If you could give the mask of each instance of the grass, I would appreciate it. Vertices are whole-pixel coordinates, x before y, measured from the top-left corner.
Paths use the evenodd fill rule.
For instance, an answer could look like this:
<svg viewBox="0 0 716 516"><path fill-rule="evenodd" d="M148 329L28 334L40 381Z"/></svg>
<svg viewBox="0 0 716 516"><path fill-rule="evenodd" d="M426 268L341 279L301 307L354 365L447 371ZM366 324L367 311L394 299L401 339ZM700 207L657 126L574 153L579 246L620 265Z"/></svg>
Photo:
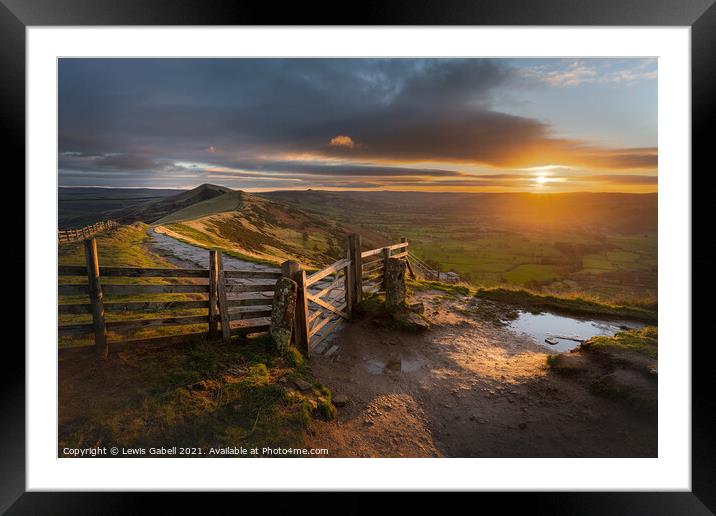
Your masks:
<svg viewBox="0 0 716 516"><path fill-rule="evenodd" d="M526 264L518 266L502 275L509 283L520 285L526 284L530 282L549 282L560 278L560 274L556 272L555 267L550 265Z"/></svg>
<svg viewBox="0 0 716 516"><path fill-rule="evenodd" d="M470 288L464 285L445 283L436 281L422 280L413 280L409 278L405 281L409 287L420 290L438 290L454 296L457 295L470 295Z"/></svg>
<svg viewBox="0 0 716 516"><path fill-rule="evenodd" d="M532 311L551 311L573 315L583 315L635 320L650 323L657 323L657 308L653 306L636 306L614 305L583 297L577 296L570 297L536 293L521 289L491 288L479 288L475 294L476 297L510 305L518 306L524 309Z"/></svg>
<svg viewBox="0 0 716 516"><path fill-rule="evenodd" d="M205 216L224 212L240 210L245 201L243 192L229 192L189 206L169 214L156 221L155 224L162 225L200 218Z"/></svg>
<svg viewBox="0 0 716 516"><path fill-rule="evenodd" d="M245 261L267 265L276 267L278 261L258 257L254 255L244 253L239 250L218 236L200 230L188 225L180 223L175 223L164 226L176 234L175 238L188 244L204 248L210 250L219 250L228 255Z"/></svg>
<svg viewBox="0 0 716 516"><path fill-rule="evenodd" d="M605 336L600 336L594 337L588 341L587 346L595 350L607 350L611 349L627 351L639 354L656 359L658 358L658 329L652 326L648 326L643 328L620 332L611 337Z"/></svg>
<svg viewBox="0 0 716 516"><path fill-rule="evenodd" d="M329 419L335 416L330 391L316 382L300 361L277 356L270 338L264 335L245 341L225 344L196 341L189 346L167 350L145 350L122 353L101 363L92 356L60 357L59 452L65 447L113 446L138 448L182 446L211 447L302 447L306 429L311 417ZM316 387L304 394L290 387L290 378L305 378Z"/></svg>
<svg viewBox="0 0 716 516"><path fill-rule="evenodd" d="M148 244L149 237L147 233L149 226L142 223L129 224L96 236L99 261L101 266L113 266L175 268L175 266L164 257L152 251ZM123 340L129 338L148 338L207 331L208 324L201 324L137 329L130 333L111 331L107 333L110 341ZM203 315L207 313L207 309L163 309L159 312L146 310L139 312L107 312L106 321L117 321L175 316ZM136 301L181 301L206 299L203 294L138 294L122 296L105 297L105 302ZM85 265L84 246L82 242L59 245L58 262L62 265ZM107 277L102 279L102 284L161 283L170 283L174 280L166 278L129 278ZM93 345L92 335L81 336L60 336L59 347L77 347ZM91 323L91 314L61 314L58 319L60 325ZM89 303L87 296L63 296L58 299L59 304L74 303ZM64 276L59 278L59 283L87 283L86 276L76 277ZM181 282L190 283L203 281L184 277Z"/></svg>
<svg viewBox="0 0 716 516"><path fill-rule="evenodd" d="M196 204L160 219L157 223L184 237L192 243L209 248L219 248L242 259L265 263L277 264L292 258L313 268L328 265L345 254L346 231L325 218L306 213L301 210L242 192L231 192L215 198Z"/></svg>
<svg viewBox="0 0 716 516"><path fill-rule="evenodd" d="M101 266L154 267L174 267L167 259L148 248L147 244L149 237L146 232L149 226L140 222L120 227L96 236L99 261ZM58 259L59 265L85 265L84 246L82 242L59 245Z"/></svg>

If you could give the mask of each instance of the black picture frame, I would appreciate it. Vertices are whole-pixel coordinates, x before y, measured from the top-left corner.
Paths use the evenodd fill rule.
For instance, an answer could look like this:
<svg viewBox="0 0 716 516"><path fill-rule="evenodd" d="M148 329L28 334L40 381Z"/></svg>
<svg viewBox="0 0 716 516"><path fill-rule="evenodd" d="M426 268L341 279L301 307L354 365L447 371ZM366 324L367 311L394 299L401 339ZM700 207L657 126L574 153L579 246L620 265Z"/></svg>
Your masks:
<svg viewBox="0 0 716 516"><path fill-rule="evenodd" d="M691 173L692 189L692 277L699 277L691 293L706 292L714 286L712 276L706 269L714 260L696 250L709 244L708 239L696 237L710 234L711 213L706 212L705 203L696 203L698 195L708 195L708 188L692 188L703 181L693 170L701 169L704 176L713 145L708 136L716 102L716 10L713 0L548 0L450 1L361 1L345 18L333 3L283 3L280 7L266 2L186 0L182 2L155 0L0 0L0 111L6 150L16 161L16 170L25 169L25 30L29 26L185 25L525 25L690 26L692 43L692 169ZM716 409L712 364L707 358L712 339L697 339L694 331L692 353L692 488L691 492L488 494L506 510L527 506L533 511L561 514L709 514L716 510ZM25 353L16 340L4 349L0 396L1 443L0 450L0 510L13 514L55 514L64 512L101 514L128 513L147 507L147 496L131 497L116 493L25 493ZM364 512L375 503L352 494L352 500L340 512ZM175 503L187 508L184 495L158 495L167 513ZM697 303L693 296L692 320L708 320L709 303ZM273 501L273 510L295 512L297 498L292 502ZM383 509L391 507L383 501Z"/></svg>

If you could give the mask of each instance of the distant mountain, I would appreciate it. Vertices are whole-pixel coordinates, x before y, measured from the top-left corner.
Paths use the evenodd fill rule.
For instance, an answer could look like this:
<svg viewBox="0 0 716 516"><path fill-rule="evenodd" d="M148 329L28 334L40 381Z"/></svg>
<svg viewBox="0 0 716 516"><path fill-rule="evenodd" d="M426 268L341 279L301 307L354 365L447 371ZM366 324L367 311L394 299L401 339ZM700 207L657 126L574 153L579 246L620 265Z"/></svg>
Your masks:
<svg viewBox="0 0 716 516"><path fill-rule="evenodd" d="M226 187L209 184L202 184L196 188L159 199L138 204L107 213L107 217L123 223L139 221L151 224L168 215L194 205L234 191Z"/></svg>

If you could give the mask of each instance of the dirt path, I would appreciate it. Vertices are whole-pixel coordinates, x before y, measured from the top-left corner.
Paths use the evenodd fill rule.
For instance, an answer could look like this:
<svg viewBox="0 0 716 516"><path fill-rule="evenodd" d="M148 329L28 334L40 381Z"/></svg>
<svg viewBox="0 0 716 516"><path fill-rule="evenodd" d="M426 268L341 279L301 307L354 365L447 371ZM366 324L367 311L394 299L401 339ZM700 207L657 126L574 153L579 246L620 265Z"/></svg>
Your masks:
<svg viewBox="0 0 716 516"><path fill-rule="evenodd" d="M461 314L465 299L447 299L438 292L426 292L416 296L426 305L426 314L436 325L427 334L414 334L378 328L369 320L359 320L346 324L334 340L341 343L339 351L331 356L319 355L310 359L310 367L314 375L334 392L348 397L348 404L338 409L337 421L314 422L308 440L309 446L329 448L331 456L390 456L505 457L655 457L657 453L657 422L634 413L628 408L596 396L578 382L552 374L546 367L547 350L526 337Z"/></svg>

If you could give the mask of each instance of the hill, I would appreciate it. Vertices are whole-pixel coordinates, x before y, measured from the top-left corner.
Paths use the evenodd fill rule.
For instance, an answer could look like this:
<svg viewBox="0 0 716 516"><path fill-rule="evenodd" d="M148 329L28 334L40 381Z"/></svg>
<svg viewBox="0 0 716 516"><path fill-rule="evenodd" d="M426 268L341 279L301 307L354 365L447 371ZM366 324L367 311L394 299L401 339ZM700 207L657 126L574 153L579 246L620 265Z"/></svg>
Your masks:
<svg viewBox="0 0 716 516"><path fill-rule="evenodd" d="M222 195L233 190L226 187L209 184L202 184L196 188L163 198L135 205L125 208L113 211L107 213L107 218L111 218L123 223L129 223L140 221L147 223L153 223L169 214L179 211L193 205Z"/></svg>
<svg viewBox="0 0 716 516"><path fill-rule="evenodd" d="M240 257L279 264L288 259L295 259L306 265L314 267L328 264L345 255L345 242L349 232L362 232L365 245L376 247L387 242L385 236L378 232L358 228L349 222L337 223L316 213L308 213L296 206L271 200L241 191L229 191L223 194L188 206L166 215L154 222L158 231L195 245L211 248L221 248Z"/></svg>

